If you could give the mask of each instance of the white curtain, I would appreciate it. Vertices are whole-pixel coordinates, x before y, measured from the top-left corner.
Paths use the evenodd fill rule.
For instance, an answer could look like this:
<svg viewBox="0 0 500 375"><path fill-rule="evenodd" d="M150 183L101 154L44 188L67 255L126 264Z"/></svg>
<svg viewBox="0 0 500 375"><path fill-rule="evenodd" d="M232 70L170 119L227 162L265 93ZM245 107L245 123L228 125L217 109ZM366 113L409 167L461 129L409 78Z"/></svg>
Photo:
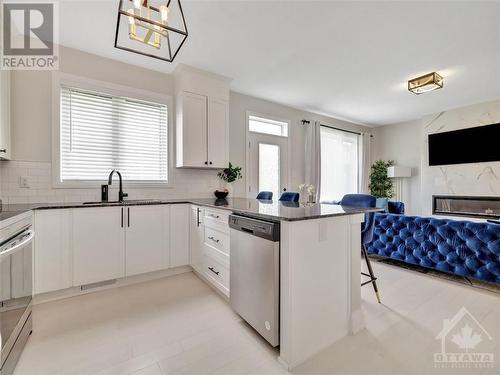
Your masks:
<svg viewBox="0 0 500 375"><path fill-rule="evenodd" d="M359 158L359 185L358 189L359 193L369 194L369 176L371 165L371 135L367 133L362 133L360 137Z"/></svg>
<svg viewBox="0 0 500 375"><path fill-rule="evenodd" d="M315 121L307 126L306 133L305 158L305 176L306 184L314 185L316 192L315 201L319 202L320 198L321 176L321 149L320 126L319 122Z"/></svg>

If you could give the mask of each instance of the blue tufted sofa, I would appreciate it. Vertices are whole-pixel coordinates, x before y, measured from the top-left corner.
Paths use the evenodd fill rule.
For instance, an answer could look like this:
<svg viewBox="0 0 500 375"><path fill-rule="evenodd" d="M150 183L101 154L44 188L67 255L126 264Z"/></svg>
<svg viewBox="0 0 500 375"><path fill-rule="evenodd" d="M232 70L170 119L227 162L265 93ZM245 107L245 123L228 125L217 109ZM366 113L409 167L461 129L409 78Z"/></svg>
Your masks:
<svg viewBox="0 0 500 375"><path fill-rule="evenodd" d="M410 216L382 213L376 213L375 218L374 239L368 246L369 253L457 275L500 284L500 225L494 224Z"/></svg>

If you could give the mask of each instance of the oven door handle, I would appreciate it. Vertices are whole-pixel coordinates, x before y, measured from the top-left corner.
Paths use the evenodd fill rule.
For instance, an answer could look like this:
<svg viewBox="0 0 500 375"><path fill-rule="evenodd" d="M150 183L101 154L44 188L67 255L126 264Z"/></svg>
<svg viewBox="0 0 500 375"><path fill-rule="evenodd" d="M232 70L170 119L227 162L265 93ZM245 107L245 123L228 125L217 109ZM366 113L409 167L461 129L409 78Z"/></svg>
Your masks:
<svg viewBox="0 0 500 375"><path fill-rule="evenodd" d="M0 257L4 257L11 254L15 252L29 243L33 240L35 234L33 230L29 230L14 238L10 243L17 239L23 238L23 240L15 245L11 247L8 247L9 244L3 246L0 250Z"/></svg>

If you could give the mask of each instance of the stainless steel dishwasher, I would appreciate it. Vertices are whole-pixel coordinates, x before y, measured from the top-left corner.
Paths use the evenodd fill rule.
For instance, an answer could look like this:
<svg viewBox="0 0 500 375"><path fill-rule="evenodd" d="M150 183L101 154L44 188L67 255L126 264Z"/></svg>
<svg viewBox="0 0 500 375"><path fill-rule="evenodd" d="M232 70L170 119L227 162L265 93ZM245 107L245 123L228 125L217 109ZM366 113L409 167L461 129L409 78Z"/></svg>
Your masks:
<svg viewBox="0 0 500 375"><path fill-rule="evenodd" d="M231 214L229 218L231 251L230 260L230 304L233 309L273 346L279 345L279 298L280 282L279 278L280 262L280 227L279 223L269 222Z"/></svg>

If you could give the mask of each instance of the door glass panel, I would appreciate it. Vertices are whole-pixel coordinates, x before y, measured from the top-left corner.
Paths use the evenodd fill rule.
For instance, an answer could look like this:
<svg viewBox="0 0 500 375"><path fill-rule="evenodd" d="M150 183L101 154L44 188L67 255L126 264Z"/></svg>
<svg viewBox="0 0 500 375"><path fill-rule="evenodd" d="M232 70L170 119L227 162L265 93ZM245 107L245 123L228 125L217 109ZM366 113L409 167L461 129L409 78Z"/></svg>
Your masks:
<svg viewBox="0 0 500 375"><path fill-rule="evenodd" d="M269 191L273 192L273 197L279 197L280 185L280 147L277 145L259 143L259 191Z"/></svg>

